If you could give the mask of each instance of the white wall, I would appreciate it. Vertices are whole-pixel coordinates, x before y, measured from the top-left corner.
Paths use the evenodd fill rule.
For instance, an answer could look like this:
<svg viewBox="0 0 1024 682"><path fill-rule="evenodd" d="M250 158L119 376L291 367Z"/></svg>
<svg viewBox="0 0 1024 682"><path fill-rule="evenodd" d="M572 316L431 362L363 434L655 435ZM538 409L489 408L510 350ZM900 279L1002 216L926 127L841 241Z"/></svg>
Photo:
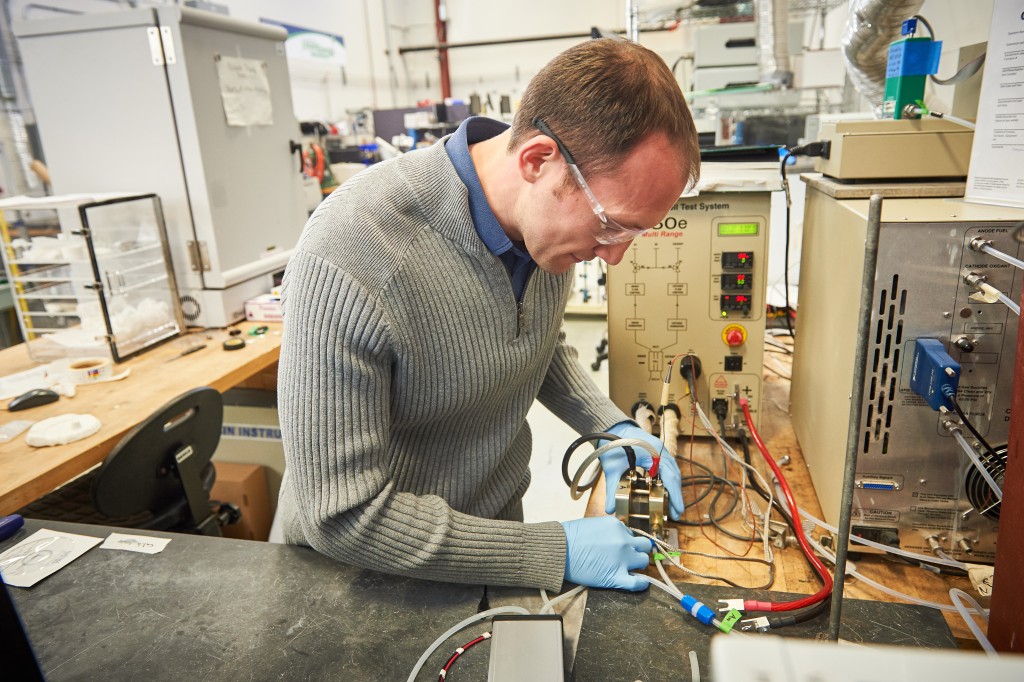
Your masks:
<svg viewBox="0 0 1024 682"><path fill-rule="evenodd" d="M337 121L344 118L346 111L354 111L365 107L386 108L401 106L405 102L393 100L389 86L384 15L386 7L402 3L385 0L304 0L300 2L288 2L284 0L214 0L227 6L232 17L254 21L269 19L342 36L346 47L347 65L342 69L315 69L295 63L290 64L295 112L299 120Z"/></svg>

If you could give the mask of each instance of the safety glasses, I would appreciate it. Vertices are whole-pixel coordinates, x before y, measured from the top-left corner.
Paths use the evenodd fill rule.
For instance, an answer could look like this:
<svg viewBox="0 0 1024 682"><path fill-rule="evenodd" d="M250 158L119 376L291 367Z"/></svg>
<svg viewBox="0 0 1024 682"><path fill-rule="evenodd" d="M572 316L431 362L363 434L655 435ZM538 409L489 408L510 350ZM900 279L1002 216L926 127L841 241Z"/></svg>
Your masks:
<svg viewBox="0 0 1024 682"><path fill-rule="evenodd" d="M554 140L560 151L574 179L584 193L594 213L599 221L599 227L595 232L595 239L602 244L615 244L632 240L652 228L637 228L624 226L608 216L581 173L571 153L567 148L541 118L535 117L532 122L534 126L544 134Z"/></svg>

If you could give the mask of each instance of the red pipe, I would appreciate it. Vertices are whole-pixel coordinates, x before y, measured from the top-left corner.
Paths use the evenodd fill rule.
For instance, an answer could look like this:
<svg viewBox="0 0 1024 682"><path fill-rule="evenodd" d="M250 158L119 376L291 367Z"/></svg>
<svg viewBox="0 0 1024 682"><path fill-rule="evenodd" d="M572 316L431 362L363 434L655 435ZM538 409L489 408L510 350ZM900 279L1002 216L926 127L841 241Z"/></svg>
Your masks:
<svg viewBox="0 0 1024 682"><path fill-rule="evenodd" d="M1024 591L1020 579L1020 568L1024 559L1024 477L1024 323L1018 329L1013 396L1010 415L1008 457L1002 489L1007 492L1000 508L1000 519L988 636L993 645L999 652L1024 652L1024 626L1019 615L1024 608Z"/></svg>
<svg viewBox="0 0 1024 682"><path fill-rule="evenodd" d="M440 75L442 94L442 101L451 97L451 86L448 59L448 50L444 47L440 47L438 51L439 55ZM442 17L442 2L445 0L434 0L436 31L438 45L445 45L447 41L446 19Z"/></svg>

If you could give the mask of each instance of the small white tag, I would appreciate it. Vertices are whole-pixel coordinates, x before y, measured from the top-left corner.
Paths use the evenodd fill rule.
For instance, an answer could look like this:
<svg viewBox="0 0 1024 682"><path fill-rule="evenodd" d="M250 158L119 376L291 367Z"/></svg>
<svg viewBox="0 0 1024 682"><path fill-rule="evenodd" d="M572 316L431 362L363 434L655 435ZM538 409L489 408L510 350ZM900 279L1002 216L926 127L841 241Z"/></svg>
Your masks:
<svg viewBox="0 0 1024 682"><path fill-rule="evenodd" d="M101 542L100 538L64 533L45 529L41 529L14 547L0 555L0 571L6 584L18 587L29 587L57 571Z"/></svg>
<svg viewBox="0 0 1024 682"><path fill-rule="evenodd" d="M171 540L170 538L159 538L147 536L111 533L99 548L129 551L150 554L154 554L162 552Z"/></svg>
<svg viewBox="0 0 1024 682"><path fill-rule="evenodd" d="M982 597L990 597L992 593L994 581L994 567L986 565L968 564L968 574L973 587Z"/></svg>

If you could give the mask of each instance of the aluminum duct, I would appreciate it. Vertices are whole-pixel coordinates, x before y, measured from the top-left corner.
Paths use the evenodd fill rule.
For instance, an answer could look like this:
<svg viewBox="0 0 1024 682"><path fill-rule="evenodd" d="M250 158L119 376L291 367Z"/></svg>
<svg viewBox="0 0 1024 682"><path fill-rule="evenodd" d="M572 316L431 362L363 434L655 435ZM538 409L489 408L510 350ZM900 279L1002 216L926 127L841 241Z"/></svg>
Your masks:
<svg viewBox="0 0 1024 682"><path fill-rule="evenodd" d="M842 43L844 56L849 74L856 88L876 107L883 103L886 71L889 44L900 37L901 23L918 12L925 0L850 0L849 16Z"/></svg>
<svg viewBox="0 0 1024 682"><path fill-rule="evenodd" d="M788 36L789 4L787 0L756 0L755 5L758 24L757 35L761 83L768 83L787 87L792 84L792 72L789 53Z"/></svg>

